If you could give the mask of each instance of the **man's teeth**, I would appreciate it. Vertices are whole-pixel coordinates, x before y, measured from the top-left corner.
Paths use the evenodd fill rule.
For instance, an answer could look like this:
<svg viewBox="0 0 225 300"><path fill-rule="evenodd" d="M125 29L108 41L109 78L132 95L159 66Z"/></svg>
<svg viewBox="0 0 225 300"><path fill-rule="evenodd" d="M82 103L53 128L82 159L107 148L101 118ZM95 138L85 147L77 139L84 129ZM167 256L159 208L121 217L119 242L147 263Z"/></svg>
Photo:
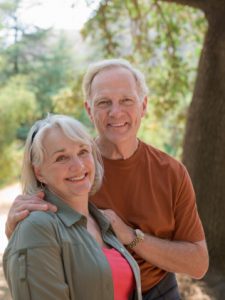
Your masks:
<svg viewBox="0 0 225 300"><path fill-rule="evenodd" d="M77 181L81 180L85 178L85 175L84 175L77 177L69 178L70 181Z"/></svg>
<svg viewBox="0 0 225 300"><path fill-rule="evenodd" d="M120 127L125 125L127 123L119 123L115 124L109 124L113 127Z"/></svg>

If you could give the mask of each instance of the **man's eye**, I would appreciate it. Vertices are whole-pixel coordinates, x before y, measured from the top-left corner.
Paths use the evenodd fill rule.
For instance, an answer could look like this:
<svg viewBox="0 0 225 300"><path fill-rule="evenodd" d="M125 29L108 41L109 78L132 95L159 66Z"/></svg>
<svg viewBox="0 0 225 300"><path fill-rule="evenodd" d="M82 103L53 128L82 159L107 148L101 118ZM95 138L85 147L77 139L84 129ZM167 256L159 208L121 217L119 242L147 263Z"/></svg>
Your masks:
<svg viewBox="0 0 225 300"><path fill-rule="evenodd" d="M122 103L127 104L125 105L129 105L133 103L133 99L129 98L124 98L123 100L122 98Z"/></svg>
<svg viewBox="0 0 225 300"><path fill-rule="evenodd" d="M102 101L98 101L97 104L98 107L105 107L109 105L110 105L110 101L108 100L100 100Z"/></svg>

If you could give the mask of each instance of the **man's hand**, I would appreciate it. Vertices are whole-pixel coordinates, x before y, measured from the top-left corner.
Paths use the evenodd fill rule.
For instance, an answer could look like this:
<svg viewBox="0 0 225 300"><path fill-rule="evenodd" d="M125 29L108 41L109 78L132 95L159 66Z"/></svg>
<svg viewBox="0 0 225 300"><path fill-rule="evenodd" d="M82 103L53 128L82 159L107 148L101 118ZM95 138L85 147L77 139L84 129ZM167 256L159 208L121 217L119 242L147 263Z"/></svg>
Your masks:
<svg viewBox="0 0 225 300"><path fill-rule="evenodd" d="M197 242L177 241L172 241L155 237L149 234L145 233L145 240L132 249L141 257L145 260L154 265L169 272L184 273L194 278L199 279L203 277L208 268L208 254L205 240ZM105 217L109 220L114 231L120 241L125 245L129 244L134 240L135 236L133 229L124 223L123 220L113 211L109 209L105 210L101 210Z"/></svg>
<svg viewBox="0 0 225 300"><path fill-rule="evenodd" d="M49 210L53 212L57 212L57 207L48 202L47 202L43 200L44 196L44 192L40 192L36 194L31 196L21 195L17 196L14 201L8 213L8 215L5 227L5 232L7 237L10 238L18 223L28 216L31 211L45 211Z"/></svg>
<svg viewBox="0 0 225 300"><path fill-rule="evenodd" d="M101 211L103 214L109 221L117 237L120 241L122 244L126 245L130 243L134 240L135 236L134 230L123 221L114 211L110 209L105 209L107 210L101 210Z"/></svg>

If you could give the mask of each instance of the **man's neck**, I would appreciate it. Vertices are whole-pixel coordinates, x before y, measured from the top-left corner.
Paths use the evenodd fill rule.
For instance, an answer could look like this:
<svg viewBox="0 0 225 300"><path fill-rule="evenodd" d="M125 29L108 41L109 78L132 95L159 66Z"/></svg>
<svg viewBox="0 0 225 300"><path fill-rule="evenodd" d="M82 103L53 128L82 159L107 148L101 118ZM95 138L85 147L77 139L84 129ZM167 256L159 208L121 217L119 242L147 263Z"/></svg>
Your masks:
<svg viewBox="0 0 225 300"><path fill-rule="evenodd" d="M123 159L127 159L132 156L137 149L138 147L138 139L136 138L132 141L128 142L126 141L123 143L112 143L109 141L98 137L96 140L96 142L100 150L102 156L106 158L114 160Z"/></svg>

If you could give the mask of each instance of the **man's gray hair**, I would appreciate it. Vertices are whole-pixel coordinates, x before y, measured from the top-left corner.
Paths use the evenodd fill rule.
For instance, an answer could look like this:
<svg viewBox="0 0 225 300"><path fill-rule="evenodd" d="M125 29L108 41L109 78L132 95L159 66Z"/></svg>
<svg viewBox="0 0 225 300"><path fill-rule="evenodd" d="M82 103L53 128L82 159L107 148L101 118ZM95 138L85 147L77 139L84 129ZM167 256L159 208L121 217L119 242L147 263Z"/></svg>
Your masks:
<svg viewBox="0 0 225 300"><path fill-rule="evenodd" d="M85 75L84 75L82 88L83 87L84 98L89 104L91 101L91 86L94 79L97 74L104 70L109 69L121 67L126 69L130 71L134 77L134 78L136 82L139 95L140 96L142 101L143 101L145 96L148 94L148 90L144 75L137 69L132 66L127 60L123 59L105 59L107 60L102 60L98 62L90 64Z"/></svg>

